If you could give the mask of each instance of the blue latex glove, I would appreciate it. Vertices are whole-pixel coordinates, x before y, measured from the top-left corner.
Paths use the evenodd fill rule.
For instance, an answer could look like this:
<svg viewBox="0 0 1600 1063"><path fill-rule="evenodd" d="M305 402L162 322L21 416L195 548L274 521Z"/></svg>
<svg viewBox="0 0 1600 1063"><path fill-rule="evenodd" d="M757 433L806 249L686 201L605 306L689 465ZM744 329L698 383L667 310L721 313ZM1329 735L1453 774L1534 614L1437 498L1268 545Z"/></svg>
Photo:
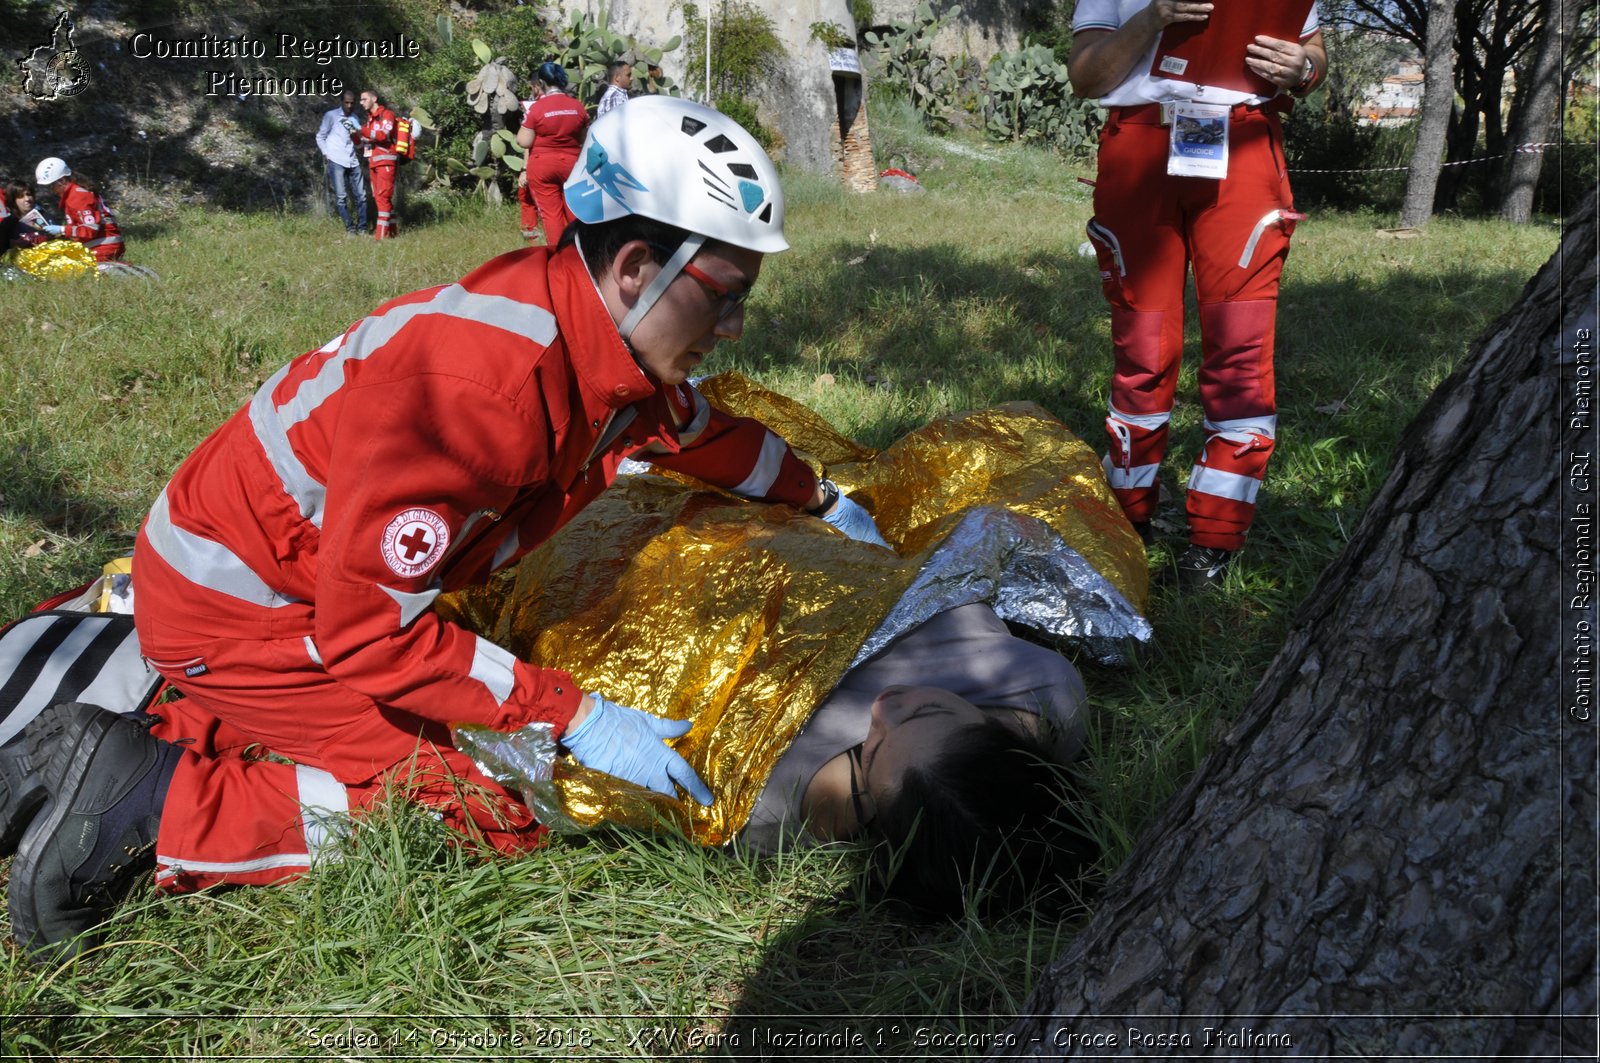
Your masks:
<svg viewBox="0 0 1600 1063"><path fill-rule="evenodd" d="M61 225L47 224L41 227L46 232L53 236L60 236L64 233L64 229Z"/></svg>
<svg viewBox="0 0 1600 1063"><path fill-rule="evenodd" d="M693 727L690 721L669 720L611 702L599 694L590 693L596 705L578 727L563 735L560 741L583 766L609 774L668 796L676 796L675 783L681 786L702 805L711 805L715 797L683 757L666 744L666 740L686 734Z"/></svg>
<svg viewBox="0 0 1600 1063"><path fill-rule="evenodd" d="M860 505L841 493L834 505L819 516L822 520L853 539L889 549L889 544L883 539L871 515Z"/></svg>

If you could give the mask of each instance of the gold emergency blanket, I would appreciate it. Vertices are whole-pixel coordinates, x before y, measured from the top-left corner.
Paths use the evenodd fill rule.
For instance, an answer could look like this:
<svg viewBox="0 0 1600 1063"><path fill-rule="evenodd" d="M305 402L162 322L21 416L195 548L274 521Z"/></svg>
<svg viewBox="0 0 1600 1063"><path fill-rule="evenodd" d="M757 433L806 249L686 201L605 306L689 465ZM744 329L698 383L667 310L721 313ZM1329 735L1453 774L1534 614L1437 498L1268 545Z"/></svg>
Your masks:
<svg viewBox="0 0 1600 1063"><path fill-rule="evenodd" d="M649 793L560 757L546 776L554 748L547 726L505 736L474 727L458 728L458 742L497 778L524 791L540 820L558 829L583 829L607 822L643 827L665 824L704 845L723 844L741 830L779 756L852 663L928 616L970 600L998 601L1009 584L1037 583L1050 597L1016 607L1022 621L1050 636L1073 630L1025 615L1042 600L1047 614L1105 613L1097 633L1108 648L1148 639L1145 551L1108 489L1096 455L1041 407L1023 402L939 419L878 453L849 442L808 409L730 373L702 383L707 398L729 412L760 417L868 508L896 553L855 542L791 506L754 504L672 475L624 475L560 533L490 587L444 598L444 613L535 664L569 670L580 687L635 708L696 723L675 745L718 797L710 808ZM1042 552L1077 567L1018 578L989 563ZM1016 550L1018 538L1045 545Z"/></svg>
<svg viewBox="0 0 1600 1063"><path fill-rule="evenodd" d="M82 243L70 240L51 240L33 247L14 249L0 256L0 263L11 266L33 277L58 280L73 279L83 276L98 278L99 274L94 253Z"/></svg>

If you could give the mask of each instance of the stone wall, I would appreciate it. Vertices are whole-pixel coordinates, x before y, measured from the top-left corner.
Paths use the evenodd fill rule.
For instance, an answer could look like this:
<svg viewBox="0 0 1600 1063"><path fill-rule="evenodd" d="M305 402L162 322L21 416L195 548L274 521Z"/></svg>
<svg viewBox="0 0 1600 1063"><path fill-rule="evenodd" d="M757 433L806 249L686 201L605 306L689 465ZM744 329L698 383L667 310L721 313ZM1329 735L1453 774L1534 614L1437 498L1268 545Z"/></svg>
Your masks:
<svg viewBox="0 0 1600 1063"><path fill-rule="evenodd" d="M861 172L871 172L871 148L864 106L858 106L856 115L848 115L848 136L841 131L840 99L864 102L866 85L856 61L856 73L835 67L851 67L850 57L830 56L829 50L810 35L813 22L829 22L853 38L854 30L847 0L748 0L769 17L788 56L770 72L766 89L757 103L761 121L780 136L772 154L786 164L811 172L840 176L856 187ZM656 47L686 32L681 8L647 0L563 0L563 12L583 11L596 20L603 5L612 31ZM687 48L681 47L666 55L662 67L690 99L704 100L704 70L686 70ZM713 1L700 3L701 11L711 11L714 35L717 4Z"/></svg>
<svg viewBox="0 0 1600 1063"><path fill-rule="evenodd" d="M1019 50L1025 15L1032 10L1047 11L1054 6L1051 0L929 0L935 12L945 11L959 4L962 15L935 38L935 53L952 58L969 56L985 65L995 54ZM884 26L897 22L911 22L920 0L872 0L874 24Z"/></svg>

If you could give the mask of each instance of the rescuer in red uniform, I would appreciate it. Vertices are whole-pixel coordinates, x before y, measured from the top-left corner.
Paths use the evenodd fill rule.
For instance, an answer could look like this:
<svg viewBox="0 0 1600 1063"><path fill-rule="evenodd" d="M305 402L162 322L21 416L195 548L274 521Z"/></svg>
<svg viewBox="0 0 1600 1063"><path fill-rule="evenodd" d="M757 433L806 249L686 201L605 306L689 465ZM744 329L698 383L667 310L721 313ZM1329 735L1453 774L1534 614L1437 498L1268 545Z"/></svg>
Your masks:
<svg viewBox="0 0 1600 1063"><path fill-rule="evenodd" d="M376 213L375 239L382 240L397 234L393 205L395 181L398 158L395 147L396 114L384 105L376 90L366 90L361 93L360 102L367 116L358 134L358 139L362 142L368 163L369 181Z"/></svg>
<svg viewBox="0 0 1600 1063"><path fill-rule="evenodd" d="M93 252L97 261L117 261L124 257L125 245L114 215L98 193L75 180L71 170L62 159L51 157L41 161L36 168L36 184L46 188L57 196L64 219L60 226L48 225L44 230L54 235L81 242Z"/></svg>
<svg viewBox="0 0 1600 1063"><path fill-rule="evenodd" d="M1327 67L1315 3L1294 41L1256 36L1241 64L1275 87L1276 96L1208 87L1150 75L1160 32L1170 24L1208 20L1213 4L1185 0L1080 0L1074 14L1069 74L1078 95L1095 96L1110 110L1101 135L1090 238L1097 251L1104 293L1111 306L1114 362L1108 418L1107 476L1130 521L1148 541L1182 354L1186 269L1192 264L1199 309L1202 352L1199 385L1206 438L1187 485L1190 544L1176 564L1180 586L1218 584L1254 518L1256 496L1274 446L1276 427L1273 349L1278 285L1295 221L1278 112L1289 108L1283 91L1305 94L1321 80ZM1167 115L1186 104L1216 105L1226 144L1225 176L1173 175L1169 158L1179 150Z"/></svg>
<svg viewBox="0 0 1600 1063"><path fill-rule="evenodd" d="M568 78L565 69L552 61L540 65L535 78L539 96L529 107L517 135L517 144L527 150L525 167L517 185L524 238L531 241L536 225L542 220L547 244L553 247L559 244L564 230L573 218L564 201L562 186L578 157L588 124L587 114L582 104L566 92Z"/></svg>
<svg viewBox="0 0 1600 1063"><path fill-rule="evenodd" d="M653 96L595 123L565 191L577 220L560 248L530 248L493 259L458 282L401 296L283 368L183 463L157 500L135 544L136 625L143 653L187 697L163 707L155 732L94 706L55 706L33 724L66 727L44 778L49 797L21 840L8 887L14 933L37 954L73 954L128 887L155 867L158 888L178 892L224 883L266 883L293 877L334 852L347 817L393 787L482 843L508 853L538 846L544 833L523 804L453 747L449 724L467 721L506 731L542 724L584 765L669 794L678 786L707 804L713 795L667 742L690 727L619 705L555 669L537 668L440 617L431 606L440 592L479 582L549 537L611 482L624 458L637 455L752 498L803 506L852 537L882 543L868 513L822 480L764 425L715 410L686 380L721 339L736 339L764 255L785 250L782 194L773 165L748 133L717 112L683 100ZM280 755L270 759L241 755L250 747Z"/></svg>

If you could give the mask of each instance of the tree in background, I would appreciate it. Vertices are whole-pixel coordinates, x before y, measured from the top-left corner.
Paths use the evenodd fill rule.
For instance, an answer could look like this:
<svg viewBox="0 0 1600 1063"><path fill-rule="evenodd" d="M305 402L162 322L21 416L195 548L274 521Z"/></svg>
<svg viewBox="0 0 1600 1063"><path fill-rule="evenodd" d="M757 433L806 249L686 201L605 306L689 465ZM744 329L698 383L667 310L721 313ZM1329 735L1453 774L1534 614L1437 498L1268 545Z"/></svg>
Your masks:
<svg viewBox="0 0 1600 1063"><path fill-rule="evenodd" d="M1326 0L1321 4L1323 37L1329 58L1328 74L1316 91L1297 104L1285 123L1285 148L1293 177L1296 203L1304 206L1349 209L1390 203L1398 186L1388 168L1410 160L1413 151L1409 132L1360 122L1360 106L1372 86L1380 84L1399 62L1416 54L1407 42L1355 26L1348 16L1349 0Z"/></svg>
<svg viewBox="0 0 1600 1063"><path fill-rule="evenodd" d="M1544 146L1562 139L1561 106L1567 82L1563 59L1574 43L1585 6L1570 0L1545 0L1543 22L1532 67L1519 75L1510 128L1511 149L1503 163L1501 217L1516 224L1531 221L1535 193L1544 158ZM1593 8L1587 9L1592 19Z"/></svg>
<svg viewBox="0 0 1600 1063"><path fill-rule="evenodd" d="M1454 93L1461 105L1450 114L1445 161L1455 163L1486 157L1500 159L1516 145L1507 135L1506 78L1522 78L1521 85L1535 81L1535 56L1549 12L1563 8L1593 25L1594 7L1570 0L1551 5L1545 0L1454 0L1449 13L1454 22ZM1447 5L1444 0L1343 0L1343 16L1354 26L1402 37L1424 55L1428 55L1430 13ZM1487 202L1493 202L1501 167L1447 166L1437 188L1434 209L1455 209L1468 190ZM1594 35L1577 32L1568 40L1571 47L1562 70L1562 90L1594 55ZM1517 94L1531 107L1534 93Z"/></svg>
<svg viewBox="0 0 1600 1063"><path fill-rule="evenodd" d="M1424 41L1424 92L1416 147L1408 171L1407 187L1400 219L1401 226L1416 227L1425 224L1432 214L1453 110L1454 94L1452 72L1454 68L1455 5L1447 1L1430 5Z"/></svg>

